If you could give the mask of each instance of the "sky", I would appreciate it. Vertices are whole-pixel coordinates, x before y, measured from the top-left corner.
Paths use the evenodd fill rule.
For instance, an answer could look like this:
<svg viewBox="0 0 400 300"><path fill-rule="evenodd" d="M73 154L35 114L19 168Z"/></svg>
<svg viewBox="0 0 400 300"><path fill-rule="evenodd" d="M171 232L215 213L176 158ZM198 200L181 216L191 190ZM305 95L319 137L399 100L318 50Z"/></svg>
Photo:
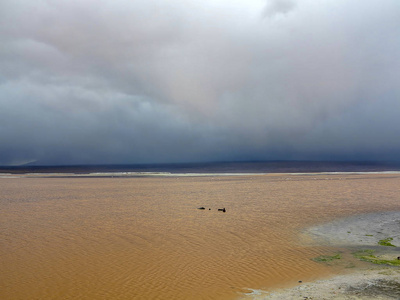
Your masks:
<svg viewBox="0 0 400 300"><path fill-rule="evenodd" d="M48 165L91 164L118 164L229 161L286 160L400 160L400 1L395 0L104 0L0 0L0 165L18 165L29 163Z"/></svg>

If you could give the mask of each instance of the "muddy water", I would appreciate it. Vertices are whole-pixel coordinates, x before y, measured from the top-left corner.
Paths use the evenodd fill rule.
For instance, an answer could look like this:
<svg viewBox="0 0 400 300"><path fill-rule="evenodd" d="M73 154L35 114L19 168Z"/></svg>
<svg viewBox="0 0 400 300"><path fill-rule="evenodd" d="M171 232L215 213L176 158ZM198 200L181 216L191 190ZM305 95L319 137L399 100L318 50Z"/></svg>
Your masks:
<svg viewBox="0 0 400 300"><path fill-rule="evenodd" d="M105 178L0 178L0 299L236 299L247 288L264 288L291 285L299 280L308 281L341 271L313 262L310 258L320 255L326 248L301 245L297 232L306 226L331 220L336 217L368 212L400 209L400 175L310 175L306 176L281 175L229 177ZM217 212L224 206L228 212ZM202 205L207 210L197 210Z"/></svg>

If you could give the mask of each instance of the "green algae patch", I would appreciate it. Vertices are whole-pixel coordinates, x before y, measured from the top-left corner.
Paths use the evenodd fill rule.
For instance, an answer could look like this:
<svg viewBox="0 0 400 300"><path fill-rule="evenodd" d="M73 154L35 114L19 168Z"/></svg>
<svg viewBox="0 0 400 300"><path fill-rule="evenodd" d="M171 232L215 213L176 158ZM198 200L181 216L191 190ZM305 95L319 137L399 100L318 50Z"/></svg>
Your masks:
<svg viewBox="0 0 400 300"><path fill-rule="evenodd" d="M314 261L317 262L333 262L331 261L342 259L341 254L338 253L338 254L330 256L326 255L322 255L311 259Z"/></svg>
<svg viewBox="0 0 400 300"><path fill-rule="evenodd" d="M375 251L373 250L360 250L358 251L353 253L353 256L358 259L364 261L369 262L380 265L400 266L400 260L396 259L391 260L389 259L380 258L380 257L374 255Z"/></svg>
<svg viewBox="0 0 400 300"><path fill-rule="evenodd" d="M379 240L378 244L383 246L387 246L396 247L396 246L390 243L390 242L394 239L390 237L385 239Z"/></svg>

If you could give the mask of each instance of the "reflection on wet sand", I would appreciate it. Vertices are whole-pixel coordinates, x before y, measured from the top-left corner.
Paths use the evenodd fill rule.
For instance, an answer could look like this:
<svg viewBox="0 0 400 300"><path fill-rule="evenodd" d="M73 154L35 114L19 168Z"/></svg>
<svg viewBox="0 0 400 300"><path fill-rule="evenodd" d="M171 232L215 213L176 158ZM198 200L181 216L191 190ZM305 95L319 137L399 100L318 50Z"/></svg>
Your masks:
<svg viewBox="0 0 400 300"><path fill-rule="evenodd" d="M400 210L399 198L400 174L346 175L282 175L184 177L104 178L0 178L0 219L0 299L235 299L249 288L279 287L330 275L342 271L316 263L310 259L326 252L326 247L314 247L301 244L298 239L298 231L307 226L331 220L337 217L376 211ZM216 210L226 207L225 213Z"/></svg>

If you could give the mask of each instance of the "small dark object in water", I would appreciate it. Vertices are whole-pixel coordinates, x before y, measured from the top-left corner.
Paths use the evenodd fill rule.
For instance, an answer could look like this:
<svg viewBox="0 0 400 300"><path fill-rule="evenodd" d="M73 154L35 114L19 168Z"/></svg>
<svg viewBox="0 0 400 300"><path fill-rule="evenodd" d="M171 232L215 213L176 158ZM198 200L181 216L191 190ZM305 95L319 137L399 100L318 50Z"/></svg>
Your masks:
<svg viewBox="0 0 400 300"><path fill-rule="evenodd" d="M224 208L222 209L218 209L218 211L226 212L226 209Z"/></svg>
<svg viewBox="0 0 400 300"><path fill-rule="evenodd" d="M302 283L301 279L300 281L297 282Z"/></svg>
<svg viewBox="0 0 400 300"><path fill-rule="evenodd" d="M211 210L211 208L208 209Z"/></svg>
<svg viewBox="0 0 400 300"><path fill-rule="evenodd" d="M206 208L204 207L200 207L197 209L203 210Z"/></svg>

